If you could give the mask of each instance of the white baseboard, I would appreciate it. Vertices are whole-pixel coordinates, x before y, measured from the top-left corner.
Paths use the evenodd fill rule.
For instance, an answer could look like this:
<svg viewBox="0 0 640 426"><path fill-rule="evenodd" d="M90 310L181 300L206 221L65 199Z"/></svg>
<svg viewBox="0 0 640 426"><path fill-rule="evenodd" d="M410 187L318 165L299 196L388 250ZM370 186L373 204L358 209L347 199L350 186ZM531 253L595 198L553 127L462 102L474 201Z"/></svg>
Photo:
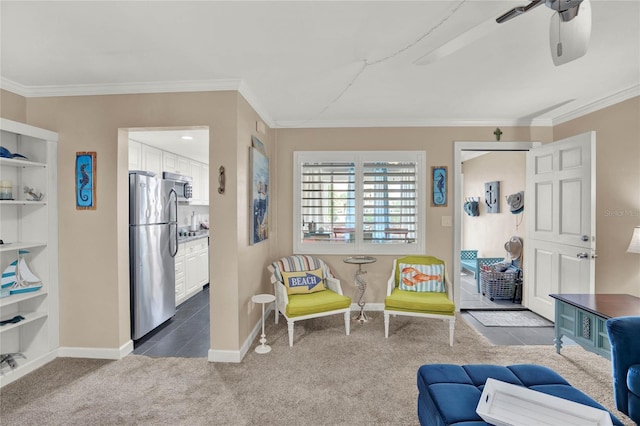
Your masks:
<svg viewBox="0 0 640 426"><path fill-rule="evenodd" d="M125 356L133 352L133 341L129 340L118 349L106 348L59 347L58 354L59 357L83 358L106 359L121 359ZM261 331L261 321L258 321L245 341L239 350L219 350L209 349L208 354L208 361L215 362L240 363ZM384 311L384 303L367 303L365 306L365 311ZM274 304L270 304L265 311L265 319L275 309ZM351 303L351 311L357 311L360 309L356 303Z"/></svg>
<svg viewBox="0 0 640 426"><path fill-rule="evenodd" d="M132 340L129 340L119 348L95 348L73 347L60 347L58 351L58 357L84 358L105 359L112 359L116 360L121 359L133 351L134 348Z"/></svg>
<svg viewBox="0 0 640 426"><path fill-rule="evenodd" d="M232 350L219 350L209 349L208 354L208 361L215 362L240 363L250 348L256 338L261 332L261 320L256 323L256 324L247 338L244 342L240 349L236 351ZM275 304L271 302L265 310L265 318L268 318L270 312L274 310Z"/></svg>

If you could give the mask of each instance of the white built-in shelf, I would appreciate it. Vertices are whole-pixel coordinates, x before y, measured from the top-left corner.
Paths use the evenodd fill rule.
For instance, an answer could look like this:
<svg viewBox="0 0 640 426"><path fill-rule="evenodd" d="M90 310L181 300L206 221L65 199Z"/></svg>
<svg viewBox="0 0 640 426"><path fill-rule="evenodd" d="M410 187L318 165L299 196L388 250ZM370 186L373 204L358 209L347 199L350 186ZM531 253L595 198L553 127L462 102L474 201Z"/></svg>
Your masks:
<svg viewBox="0 0 640 426"><path fill-rule="evenodd" d="M10 200L0 200L0 225L4 244L0 245L0 269L5 268L17 258L20 250L32 250L34 254L30 259L31 265L44 284L41 288L0 298L0 313L3 321L21 315L26 318L16 323L10 323L0 327L0 347L3 353L15 352L24 354L27 359L17 359L17 369L4 369L0 378L0 388L39 368L56 357L59 344L59 292L58 271L57 150L58 135L54 132L29 125L0 118L0 145L11 151L24 154L29 158L0 158L0 166L3 180L10 180L15 184L13 196L22 199ZM31 196L22 193L24 186L38 188L47 196L43 201L27 201Z"/></svg>
<svg viewBox="0 0 640 426"><path fill-rule="evenodd" d="M39 201L19 200L0 200L0 205L46 205L46 201Z"/></svg>
<svg viewBox="0 0 640 426"><path fill-rule="evenodd" d="M46 168L48 164L25 160L11 159L3 157L0 157L0 166L9 166L23 168L31 167L35 167Z"/></svg>
<svg viewBox="0 0 640 426"><path fill-rule="evenodd" d="M48 293L42 288L38 290L31 292L15 294L2 298L0 298L0 307L8 306L14 304L18 303L44 296Z"/></svg>
<svg viewBox="0 0 640 426"><path fill-rule="evenodd" d="M16 328L37 320L41 318L45 318L49 315L45 312L31 312L27 313L23 312L18 312L10 315L6 318L2 318L2 320L10 319L17 315L22 315L25 319L17 323L11 324L6 324L0 327L0 333L11 330L11 329Z"/></svg>
<svg viewBox="0 0 640 426"><path fill-rule="evenodd" d="M46 243L42 242L18 242L14 243L8 242L10 243L6 242L0 246L0 252L12 251L19 250L26 250L34 248L43 247L47 245Z"/></svg>

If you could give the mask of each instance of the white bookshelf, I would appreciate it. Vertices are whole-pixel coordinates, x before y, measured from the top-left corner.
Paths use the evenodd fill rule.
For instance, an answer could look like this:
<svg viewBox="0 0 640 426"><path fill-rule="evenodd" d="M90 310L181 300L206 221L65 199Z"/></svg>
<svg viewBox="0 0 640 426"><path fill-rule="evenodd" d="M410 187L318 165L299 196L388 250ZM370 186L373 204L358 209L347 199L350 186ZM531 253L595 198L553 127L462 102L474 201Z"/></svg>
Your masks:
<svg viewBox="0 0 640 426"><path fill-rule="evenodd" d="M36 291L14 294L0 299L0 320L10 319L21 314L25 319L17 323L0 326L0 353L21 352L27 359L17 358L18 367L13 370L5 366L0 377L0 387L12 382L56 358L59 344L58 224L57 169L57 133L9 120L0 119L0 145L14 153L25 155L28 159L16 159L0 158L0 180L9 180L13 183L12 200L0 200L0 238L6 244L0 245L0 268L4 269L17 258L19 250L28 250L26 257L30 269L42 282L42 287ZM33 187L44 194L42 201L30 201L29 196L22 191L24 186Z"/></svg>

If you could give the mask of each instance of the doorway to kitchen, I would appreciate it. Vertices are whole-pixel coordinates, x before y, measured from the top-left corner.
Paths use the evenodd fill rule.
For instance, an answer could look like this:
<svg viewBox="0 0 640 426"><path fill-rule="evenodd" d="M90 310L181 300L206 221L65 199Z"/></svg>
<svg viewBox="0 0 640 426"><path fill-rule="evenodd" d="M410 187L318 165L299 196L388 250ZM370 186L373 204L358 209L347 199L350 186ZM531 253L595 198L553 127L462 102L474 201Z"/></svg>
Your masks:
<svg viewBox="0 0 640 426"><path fill-rule="evenodd" d="M133 354L155 357L207 358L210 345L209 285L207 284L202 290L178 306L175 315L172 320L167 322L141 340L136 343Z"/></svg>
<svg viewBox="0 0 640 426"><path fill-rule="evenodd" d="M177 199L175 227L170 238L177 243L171 247L177 247L171 268L176 272L170 292L175 292L175 316L134 342L134 353L152 356L173 356L206 357L210 345L209 286L209 130L207 126L196 126L163 128L127 128L128 135L128 169L155 176L172 185Z"/></svg>

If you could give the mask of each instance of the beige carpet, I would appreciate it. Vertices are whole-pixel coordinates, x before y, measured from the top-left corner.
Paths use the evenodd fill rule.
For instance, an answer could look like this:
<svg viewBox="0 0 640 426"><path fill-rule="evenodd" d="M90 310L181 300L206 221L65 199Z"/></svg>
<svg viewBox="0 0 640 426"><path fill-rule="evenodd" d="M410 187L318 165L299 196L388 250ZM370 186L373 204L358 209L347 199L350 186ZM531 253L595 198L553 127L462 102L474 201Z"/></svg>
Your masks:
<svg viewBox="0 0 640 426"><path fill-rule="evenodd" d="M609 361L577 347L566 347L559 356L552 346L492 346L461 318L457 320L454 347L448 347L448 325L438 320L392 318L389 338L385 340L381 313L377 312L367 325L352 324L352 336L345 336L341 316L312 320L297 324L294 347L289 349L285 322L275 327L271 313L267 328L267 339L274 349L268 355L258 355L252 349L240 364L208 363L205 359L159 358L131 355L117 361L60 358L0 390L0 425L112 425L119 424L156 425L357 425L416 425L416 370L424 363L490 363L504 365L523 363L536 363L550 366L573 384L610 409L626 424L634 424L614 409Z"/></svg>

